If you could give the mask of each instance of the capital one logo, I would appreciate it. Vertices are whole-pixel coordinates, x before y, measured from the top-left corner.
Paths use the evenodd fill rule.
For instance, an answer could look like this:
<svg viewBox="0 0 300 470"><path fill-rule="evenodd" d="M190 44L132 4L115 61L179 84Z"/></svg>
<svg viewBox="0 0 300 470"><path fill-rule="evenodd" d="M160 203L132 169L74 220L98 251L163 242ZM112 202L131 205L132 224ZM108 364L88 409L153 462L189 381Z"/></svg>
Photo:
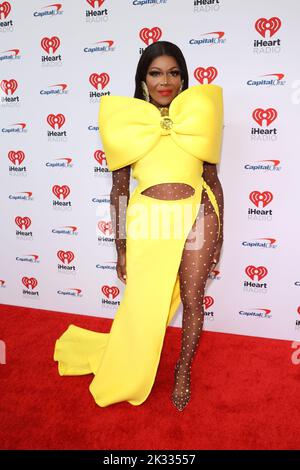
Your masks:
<svg viewBox="0 0 300 470"><path fill-rule="evenodd" d="M11 6L9 2L2 2L4 3L0 4L0 19L5 19L9 14L11 10Z"/></svg>
<svg viewBox="0 0 300 470"><path fill-rule="evenodd" d="M22 217L18 216L15 218L15 222L21 230L27 230L31 224L31 219L28 217Z"/></svg>
<svg viewBox="0 0 300 470"><path fill-rule="evenodd" d="M158 27L153 27L152 29L146 28L141 29L139 33L139 36L142 41L147 45L148 45L157 41L161 38L162 34L162 30Z"/></svg>
<svg viewBox="0 0 300 470"><path fill-rule="evenodd" d="M113 231L112 227L112 223L111 221L109 222L102 221L98 222L98 227L103 234L106 235L107 231L109 235L111 235Z"/></svg>
<svg viewBox="0 0 300 470"><path fill-rule="evenodd" d="M206 83L210 83L217 77L218 73L216 68L212 66L206 68L202 67L197 67L194 72L194 76L198 82L202 84L206 81L208 82Z"/></svg>
<svg viewBox="0 0 300 470"><path fill-rule="evenodd" d="M60 45L60 39L56 36L50 37L52 38L44 37L41 41L41 46L45 52L46 52L49 54L51 53L50 50L52 50L52 55L53 54L54 54Z"/></svg>
<svg viewBox="0 0 300 470"><path fill-rule="evenodd" d="M255 23L255 28L261 36L265 38L267 37L267 33L269 33L268 36L271 37L280 29L281 25L281 20L277 17L273 17L268 20L265 18L259 18Z"/></svg>
<svg viewBox="0 0 300 470"><path fill-rule="evenodd" d="M99 90L99 86L101 86L101 89L104 89L109 82L110 80L110 78L108 74L103 72L103 73L98 74L96 73L91 74L89 78L89 81L96 90Z"/></svg>
<svg viewBox="0 0 300 470"><path fill-rule="evenodd" d="M265 110L262 109L262 108L258 108L253 111L252 116L255 121L261 126L263 126L264 121L266 124L266 126L268 126L276 119L278 115L276 110L273 108L269 108Z"/></svg>
<svg viewBox="0 0 300 470"><path fill-rule="evenodd" d="M101 150L96 150L94 153L94 159L101 165L103 165L104 160L106 162L105 152L104 152Z"/></svg>
<svg viewBox="0 0 300 470"><path fill-rule="evenodd" d="M22 281L23 285L29 289L33 290L37 285L38 283L39 282L35 279L37 278L30 277L32 278L24 277L23 276Z"/></svg>
<svg viewBox="0 0 300 470"><path fill-rule="evenodd" d="M70 193L70 189L69 186L65 185L59 186L60 185L55 185L52 187L52 191L55 196L59 199L66 199Z"/></svg>
<svg viewBox="0 0 300 470"><path fill-rule="evenodd" d="M204 309L206 310L214 304L214 300L213 297L209 296L204 296L203 305L204 303Z"/></svg>
<svg viewBox="0 0 300 470"><path fill-rule="evenodd" d="M8 156L9 160L15 165L20 165L23 161L25 158L25 154L23 151L19 150L17 151L9 151Z"/></svg>
<svg viewBox="0 0 300 470"><path fill-rule="evenodd" d="M257 277L258 282L268 274L268 271L266 267L262 266L254 267L256 266L250 265L246 267L245 272L254 282L254 278Z"/></svg>
<svg viewBox="0 0 300 470"><path fill-rule="evenodd" d="M54 129L59 129L64 125L65 121L65 116L62 114L53 115L55 114L49 114L47 117L47 123ZM56 126L58 127L55 127Z"/></svg>
<svg viewBox="0 0 300 470"><path fill-rule="evenodd" d="M271 192L269 191L260 192L258 191L252 191L249 196L250 201L257 207L259 207L260 202L264 208L266 206L273 200L273 196Z"/></svg>
<svg viewBox="0 0 300 470"><path fill-rule="evenodd" d="M120 291L118 287L117 286L113 286L103 285L101 289L103 294L109 299L110 295L111 295L113 299L118 295Z"/></svg>
<svg viewBox="0 0 300 470"><path fill-rule="evenodd" d="M60 250L57 252L57 256L62 262L62 263L66 264L70 264L74 259L74 253L71 251L66 251Z"/></svg>
<svg viewBox="0 0 300 470"><path fill-rule="evenodd" d="M88 4L89 4L93 7L91 8L96 8L96 4L98 4L98 8L100 8L104 2L106 0L86 0Z"/></svg>
<svg viewBox="0 0 300 470"><path fill-rule="evenodd" d="M18 84L16 80L12 79L10 80L3 80L0 82L0 86L6 95L13 95L17 88L18 88Z"/></svg>

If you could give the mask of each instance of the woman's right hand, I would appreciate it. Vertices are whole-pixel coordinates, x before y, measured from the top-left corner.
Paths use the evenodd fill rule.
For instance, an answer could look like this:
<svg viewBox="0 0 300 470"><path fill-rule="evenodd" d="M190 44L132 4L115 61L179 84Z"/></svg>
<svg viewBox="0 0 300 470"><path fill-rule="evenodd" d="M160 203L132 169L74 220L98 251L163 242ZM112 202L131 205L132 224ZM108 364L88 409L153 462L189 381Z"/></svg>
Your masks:
<svg viewBox="0 0 300 470"><path fill-rule="evenodd" d="M126 250L127 249L123 248L119 250L118 251L117 258L117 262L116 269L118 278L125 284L126 284Z"/></svg>

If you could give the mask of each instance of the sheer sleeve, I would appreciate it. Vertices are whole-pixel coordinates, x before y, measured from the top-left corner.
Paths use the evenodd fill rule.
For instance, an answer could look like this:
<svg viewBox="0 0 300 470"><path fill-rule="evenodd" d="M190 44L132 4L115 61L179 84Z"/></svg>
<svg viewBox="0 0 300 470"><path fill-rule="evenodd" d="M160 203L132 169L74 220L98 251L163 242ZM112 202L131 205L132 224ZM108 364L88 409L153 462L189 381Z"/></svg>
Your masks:
<svg viewBox="0 0 300 470"><path fill-rule="evenodd" d="M126 214L129 197L130 173L130 165L117 170L112 172L112 188L110 194L110 207L111 219L115 236L115 240L117 252L123 249L126 249Z"/></svg>
<svg viewBox="0 0 300 470"><path fill-rule="evenodd" d="M217 201L219 209L220 215L220 240L223 240L223 233L224 211L224 199L222 186L218 177L216 164L212 164L210 163L204 162L203 167L203 178L208 185L209 185L213 192Z"/></svg>

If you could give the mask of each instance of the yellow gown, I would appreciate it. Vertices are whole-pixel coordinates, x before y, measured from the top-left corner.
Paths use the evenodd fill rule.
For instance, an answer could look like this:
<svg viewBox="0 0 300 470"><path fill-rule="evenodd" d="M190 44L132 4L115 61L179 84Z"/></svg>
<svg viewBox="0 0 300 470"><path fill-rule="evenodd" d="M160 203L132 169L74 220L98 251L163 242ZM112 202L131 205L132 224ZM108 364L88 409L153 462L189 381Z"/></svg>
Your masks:
<svg viewBox="0 0 300 470"><path fill-rule="evenodd" d="M173 317L181 301L180 296L178 271L185 242L200 207L202 191L204 186L220 222L217 200L211 189L203 179L203 161L216 164L220 161L223 123L223 89L217 85L208 84L192 86L175 97L169 107L169 116L162 117L158 108L151 103L136 98L121 96L103 96L100 103L99 128L109 170L115 170L131 164L132 175L138 182L129 199L126 216L126 265L127 277L122 300L117 310L109 333L91 331L71 324L55 343L54 360L58 362L59 375L75 375L94 374L89 389L96 403L102 407L118 402L127 401L133 405L139 405L145 401L150 393L156 376L166 329ZM160 200L141 194L143 190L157 184L175 182L190 184L195 190L194 194L186 199Z"/></svg>

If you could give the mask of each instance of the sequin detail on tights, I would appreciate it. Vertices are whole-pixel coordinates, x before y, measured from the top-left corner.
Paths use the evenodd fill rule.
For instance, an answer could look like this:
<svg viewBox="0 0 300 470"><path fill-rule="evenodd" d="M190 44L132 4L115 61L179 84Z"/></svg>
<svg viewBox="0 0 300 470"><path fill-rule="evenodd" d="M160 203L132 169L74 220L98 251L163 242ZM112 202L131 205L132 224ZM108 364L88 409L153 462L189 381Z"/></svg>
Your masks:
<svg viewBox="0 0 300 470"><path fill-rule="evenodd" d="M214 252L217 244L218 228L218 220L216 214L205 189L202 190L202 199L199 211L185 244L179 269L180 293L183 308L181 340L181 348L180 355L175 368L175 382L172 397L173 402L180 411L186 406L190 398L190 375L192 362L196 353L204 321L204 309L203 304L206 282L213 263ZM200 241L200 249L188 249L189 240L195 239L195 233Z"/></svg>

